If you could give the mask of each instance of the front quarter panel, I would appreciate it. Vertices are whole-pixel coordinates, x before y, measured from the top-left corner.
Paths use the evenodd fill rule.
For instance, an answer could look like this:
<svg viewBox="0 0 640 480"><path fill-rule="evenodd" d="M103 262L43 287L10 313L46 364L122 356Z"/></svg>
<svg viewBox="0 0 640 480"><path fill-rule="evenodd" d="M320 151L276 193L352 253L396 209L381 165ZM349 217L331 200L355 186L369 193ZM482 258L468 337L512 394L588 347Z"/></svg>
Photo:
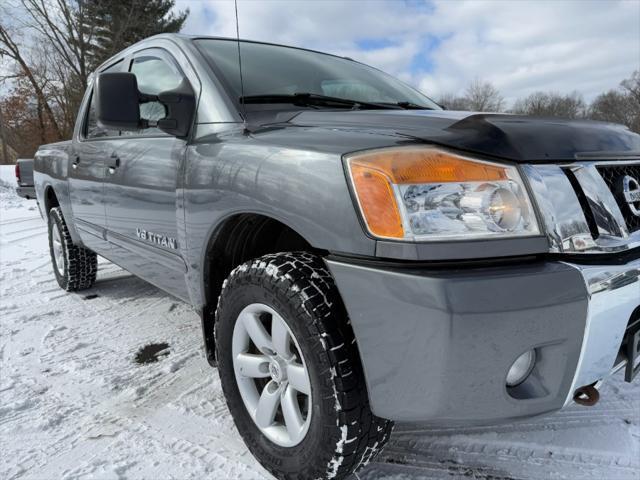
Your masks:
<svg viewBox="0 0 640 480"><path fill-rule="evenodd" d="M316 248L330 251L373 256L375 252L375 241L365 236L351 200L339 154L273 145L261 142L236 130L232 133L219 133L188 147L184 190L187 255L190 266L191 286L201 285L208 242L227 218L240 213L255 213L271 217L290 227ZM195 288L194 305L204 305L202 288Z"/></svg>

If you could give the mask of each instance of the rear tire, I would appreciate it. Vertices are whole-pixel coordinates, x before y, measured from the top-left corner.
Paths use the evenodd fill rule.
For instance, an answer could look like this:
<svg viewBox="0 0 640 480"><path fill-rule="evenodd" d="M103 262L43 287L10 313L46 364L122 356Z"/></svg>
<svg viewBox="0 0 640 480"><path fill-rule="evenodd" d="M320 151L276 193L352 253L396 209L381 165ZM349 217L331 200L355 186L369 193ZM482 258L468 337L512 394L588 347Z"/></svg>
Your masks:
<svg viewBox="0 0 640 480"><path fill-rule="evenodd" d="M76 291L90 288L95 283L97 272L97 255L88 249L74 245L60 208L56 207L49 211L48 229L50 253L54 274L60 287L67 291Z"/></svg>
<svg viewBox="0 0 640 480"><path fill-rule="evenodd" d="M251 452L266 469L279 479L294 480L328 478L344 479L371 461L389 438L393 422L374 416L370 409L364 376L356 343L345 309L331 275L321 259L308 253L297 252L268 255L241 265L232 272L223 287L216 313L215 333L219 375L228 406L240 433ZM288 344L294 353L294 361L304 365L311 386L308 398L299 392L296 405L300 406L301 420L309 419L296 442L283 442L268 431L288 430L289 424L284 410L287 382L295 386L293 376L283 379L279 372L287 364L276 354L278 342L276 332L270 328L277 321L283 321L292 339ZM238 351L237 325L251 324L256 318L264 328L264 332L275 347L262 348L250 333L241 343L252 360L259 356L265 364L251 369L250 380L255 380L258 395L271 387L270 396L281 386L282 402L267 427L261 427L257 409L250 413L247 398L244 373L234 361L234 350ZM306 384L298 391L302 392L310 388ZM246 312L254 316L246 320ZM250 343L253 350L246 349Z"/></svg>

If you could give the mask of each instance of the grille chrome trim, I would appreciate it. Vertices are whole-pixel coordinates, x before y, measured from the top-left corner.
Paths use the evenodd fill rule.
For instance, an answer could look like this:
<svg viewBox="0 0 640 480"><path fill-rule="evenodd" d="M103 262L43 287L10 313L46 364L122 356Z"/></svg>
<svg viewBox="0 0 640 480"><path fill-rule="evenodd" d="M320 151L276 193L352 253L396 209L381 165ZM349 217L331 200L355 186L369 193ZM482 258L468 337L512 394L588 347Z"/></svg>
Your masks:
<svg viewBox="0 0 640 480"><path fill-rule="evenodd" d="M640 230L630 233L622 212L612 192L598 171L598 167L615 165L640 164L640 157L632 160L610 161L583 161L567 164L522 165L522 171L529 184L533 198L538 208L543 227L549 240L551 253L584 254L614 253L640 247ZM592 234L585 213L572 184L567 176L566 171L572 172L587 199L595 218L599 234L596 239Z"/></svg>
<svg viewBox="0 0 640 480"><path fill-rule="evenodd" d="M596 221L600 235L607 235L626 239L629 235L623 215L615 199L613 194L597 170L596 165L581 165L576 167L571 168L588 200Z"/></svg>

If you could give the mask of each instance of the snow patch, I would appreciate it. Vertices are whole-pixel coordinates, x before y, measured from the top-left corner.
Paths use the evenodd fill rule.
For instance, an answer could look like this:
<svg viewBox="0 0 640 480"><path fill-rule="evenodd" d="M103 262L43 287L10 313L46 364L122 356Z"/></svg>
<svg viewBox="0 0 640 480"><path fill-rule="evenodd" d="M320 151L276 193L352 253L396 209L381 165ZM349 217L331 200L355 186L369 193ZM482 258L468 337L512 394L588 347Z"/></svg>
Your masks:
<svg viewBox="0 0 640 480"><path fill-rule="evenodd" d="M329 479L334 478L337 476L339 469L342 464L344 460L344 456L338 454L343 453L344 446L347 441L348 426L344 425L340 427L341 432L341 436L336 444L334 457L329 461L327 468L327 473L326 478Z"/></svg>

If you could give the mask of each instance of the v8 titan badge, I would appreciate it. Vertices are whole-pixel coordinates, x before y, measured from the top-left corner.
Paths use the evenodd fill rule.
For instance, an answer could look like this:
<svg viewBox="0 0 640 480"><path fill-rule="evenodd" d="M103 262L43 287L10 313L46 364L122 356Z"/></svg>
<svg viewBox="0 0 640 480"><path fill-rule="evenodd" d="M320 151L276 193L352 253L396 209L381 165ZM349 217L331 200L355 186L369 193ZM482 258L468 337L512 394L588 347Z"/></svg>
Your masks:
<svg viewBox="0 0 640 480"><path fill-rule="evenodd" d="M136 232L136 236L142 240L145 240L159 246L173 249L177 249L177 243L176 239L144 230L137 227Z"/></svg>

